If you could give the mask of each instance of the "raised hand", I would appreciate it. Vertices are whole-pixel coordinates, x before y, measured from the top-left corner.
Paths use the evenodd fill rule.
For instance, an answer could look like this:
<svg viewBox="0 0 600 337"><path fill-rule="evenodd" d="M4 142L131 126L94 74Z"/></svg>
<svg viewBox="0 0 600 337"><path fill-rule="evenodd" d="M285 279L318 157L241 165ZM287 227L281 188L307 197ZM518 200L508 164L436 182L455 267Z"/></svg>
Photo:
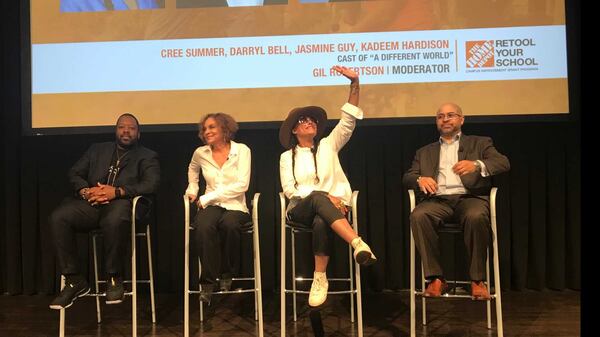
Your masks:
<svg viewBox="0 0 600 337"><path fill-rule="evenodd" d="M353 69L343 66L342 66L337 65L332 67L332 69L349 79L352 83L358 82L359 78L359 76Z"/></svg>

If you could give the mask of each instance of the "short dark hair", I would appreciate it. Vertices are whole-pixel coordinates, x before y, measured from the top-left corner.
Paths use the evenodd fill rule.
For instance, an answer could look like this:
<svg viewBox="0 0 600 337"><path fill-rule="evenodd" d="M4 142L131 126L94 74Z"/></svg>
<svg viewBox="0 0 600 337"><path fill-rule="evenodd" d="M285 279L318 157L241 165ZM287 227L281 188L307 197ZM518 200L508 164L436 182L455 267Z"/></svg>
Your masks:
<svg viewBox="0 0 600 337"><path fill-rule="evenodd" d="M118 121L123 117L130 117L135 120L136 124L139 130L140 126L138 119L132 114L130 113L125 113L121 115L120 115L117 120L117 125L118 123Z"/></svg>
<svg viewBox="0 0 600 337"><path fill-rule="evenodd" d="M233 117L225 113L219 112L215 113L210 113L206 115L200 120L199 125L199 137L205 144L206 142L202 131L204 124L208 118L213 118L217 123L220 127L224 136L226 142L230 141L234 139L235 135L239 128L237 123Z"/></svg>

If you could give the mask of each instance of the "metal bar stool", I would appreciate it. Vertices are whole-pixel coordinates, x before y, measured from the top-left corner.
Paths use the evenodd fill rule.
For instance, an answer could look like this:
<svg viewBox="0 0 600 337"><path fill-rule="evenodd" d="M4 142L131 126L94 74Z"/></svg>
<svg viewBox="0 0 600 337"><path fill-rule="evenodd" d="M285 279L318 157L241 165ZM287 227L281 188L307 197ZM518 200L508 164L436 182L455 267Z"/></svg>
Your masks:
<svg viewBox="0 0 600 337"><path fill-rule="evenodd" d="M140 232L136 231L136 223L138 219L136 216L137 205L140 200L149 200L141 196L135 196L132 201L131 230L131 280L125 280L122 282L131 284L131 291L124 294L132 297L132 336L137 336L137 283L149 284L150 288L152 319L152 323L156 324L155 307L154 284L151 246L150 225L146 223L144 232ZM96 297L97 324L102 322L101 313L100 298L107 295L100 292L100 285L107 282L103 280L99 280L99 273L97 253L97 237L102 235L101 231L96 230L91 232L93 249L94 273L94 281L95 291L84 296ZM149 280L137 280L136 250L136 238L143 237L145 238L148 255L148 260ZM59 337L65 337L65 323L66 318L65 309L60 309L60 316ZM61 291L65 285L65 277L61 275ZM145 218L149 214L144 214L141 219Z"/></svg>
<svg viewBox="0 0 600 337"><path fill-rule="evenodd" d="M491 299L486 302L487 316L487 328L492 329L491 318L491 300L495 299L496 309L497 331L498 337L503 337L500 273L497 237L496 206L496 201L497 187L492 187L489 198L492 235L492 252L488 249L486 264L486 279L484 280L490 292ZM423 267L421 262L421 289L417 291L415 283L416 275L415 269L416 255L414 236L411 228L410 245L410 320L411 324L410 329L412 337L416 336L416 296L421 296L422 300L422 324L427 325L426 312L426 297L423 295L425 287L425 281ZM454 235L462 235L463 232L457 224L444 224L440 232L450 233ZM490 286L490 260L489 258L490 252L493 256L494 282L494 292ZM416 200L414 190L408 189L411 213L416 205ZM471 298L471 295L451 294L447 293L442 296L446 298ZM448 280L449 283L470 284L470 281L464 281Z"/></svg>
<svg viewBox="0 0 600 337"><path fill-rule="evenodd" d="M243 233L251 234L253 239L253 255L254 277L248 277L232 278L232 281L254 281L254 288L249 288L226 291L214 291L212 295L248 293L254 293L255 301L255 318L258 322L258 333L259 337L263 337L264 332L263 325L262 296L260 257L259 234L258 209L260 193L255 193L252 202L252 219L250 223L244 225L242 228ZM193 229L190 225L190 203L188 198L184 194L183 198L185 211L185 226L184 279L184 336L189 337L189 295L194 294L199 294L202 290L199 284L199 290L190 290L189 279L189 255L190 233ZM203 302L199 300L199 306L200 321L204 322ZM198 257L199 272L197 276L200 281L202 267Z"/></svg>
<svg viewBox="0 0 600 337"><path fill-rule="evenodd" d="M279 193L281 212L281 255L280 259L281 285L280 301L281 313L281 336L286 336L286 294L291 292L293 299L293 320L297 321L297 305L296 294L308 294L309 291L297 290L297 282L303 282L308 281L312 282L313 278L298 277L296 274L295 235L299 233L311 233L312 231L308 229L301 229L296 226L286 218L286 197L282 192ZM328 278L328 281L348 283L348 290L334 291L328 291L328 294L349 294L350 300L351 322L354 322L354 296L356 296L357 315L358 325L358 336L363 337L361 289L360 269L358 264L354 262L351 245L348 245L348 252L349 274L347 278ZM286 240L288 229L291 234L292 282L292 289L286 289ZM358 220L357 205L358 191L353 191L351 199L351 208L348 214L348 219L356 233L358 233Z"/></svg>

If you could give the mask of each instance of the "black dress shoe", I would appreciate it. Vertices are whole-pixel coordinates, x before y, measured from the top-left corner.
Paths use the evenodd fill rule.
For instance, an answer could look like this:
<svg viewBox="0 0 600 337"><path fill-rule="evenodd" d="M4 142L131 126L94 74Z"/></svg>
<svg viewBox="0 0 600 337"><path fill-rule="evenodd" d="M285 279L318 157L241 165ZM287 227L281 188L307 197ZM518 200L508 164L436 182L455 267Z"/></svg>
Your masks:
<svg viewBox="0 0 600 337"><path fill-rule="evenodd" d="M86 280L78 275L71 277L67 277L65 283L65 287L61 291L59 295L55 298L49 306L52 309L58 310L65 309L71 306L76 299L84 296L90 292L90 288Z"/></svg>
<svg viewBox="0 0 600 337"><path fill-rule="evenodd" d="M219 280L219 287L221 291L228 291L231 289L232 283L232 276L229 274L223 274L223 275Z"/></svg>
<svg viewBox="0 0 600 337"><path fill-rule="evenodd" d="M209 304L210 305L211 300L213 292L214 286L213 284L201 284L200 300Z"/></svg>
<svg viewBox="0 0 600 337"><path fill-rule="evenodd" d="M123 281L122 277L118 276L111 276L108 281L107 284L106 296L105 301L106 299L106 304L118 304L123 302L124 296L124 288Z"/></svg>

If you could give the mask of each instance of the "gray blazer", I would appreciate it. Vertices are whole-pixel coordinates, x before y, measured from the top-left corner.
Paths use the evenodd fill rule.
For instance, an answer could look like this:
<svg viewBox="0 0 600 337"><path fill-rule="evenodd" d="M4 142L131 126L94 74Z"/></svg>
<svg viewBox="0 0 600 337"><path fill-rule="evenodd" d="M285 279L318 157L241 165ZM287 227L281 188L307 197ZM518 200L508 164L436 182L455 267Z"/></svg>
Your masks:
<svg viewBox="0 0 600 337"><path fill-rule="evenodd" d="M488 195L491 188L491 176L505 172L510 169L510 164L508 158L497 151L493 145L492 139L488 137L476 136L468 136L463 133L459 141L458 160L481 160L485 165L490 175L487 177L482 177L479 171L459 176L468 193L479 196L484 197ZM414 189L419 201L429 196L421 192L416 181L419 176L430 177L437 179L439 171L440 142L436 141L417 150L416 154L410 168L403 176L403 183L407 188Z"/></svg>

